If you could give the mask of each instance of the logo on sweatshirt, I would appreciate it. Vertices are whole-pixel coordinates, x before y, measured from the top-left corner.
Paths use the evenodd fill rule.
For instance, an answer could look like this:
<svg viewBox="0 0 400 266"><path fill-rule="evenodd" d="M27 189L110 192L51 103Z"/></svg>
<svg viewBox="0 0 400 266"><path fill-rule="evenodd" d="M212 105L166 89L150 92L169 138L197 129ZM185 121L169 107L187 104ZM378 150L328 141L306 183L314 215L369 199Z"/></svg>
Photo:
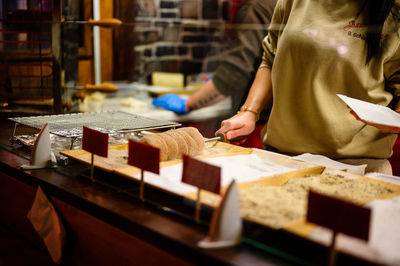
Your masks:
<svg viewBox="0 0 400 266"><path fill-rule="evenodd" d="M363 29L367 28L365 27L367 26L361 23L358 23L354 20L352 20L348 22L348 23L344 28L345 31L347 31L347 35L352 37L360 39L365 41L366 39L366 35L365 30L363 30L363 33L360 33L358 29Z"/></svg>
<svg viewBox="0 0 400 266"><path fill-rule="evenodd" d="M354 20L352 20L348 22L348 23L344 28L345 31L347 31L347 35L352 37L360 39L365 41L367 37L365 30L367 27L367 25L360 23L358 23ZM386 37L385 36L384 34L381 34L381 38L382 40ZM363 31L362 33L358 32L357 29L362 29Z"/></svg>

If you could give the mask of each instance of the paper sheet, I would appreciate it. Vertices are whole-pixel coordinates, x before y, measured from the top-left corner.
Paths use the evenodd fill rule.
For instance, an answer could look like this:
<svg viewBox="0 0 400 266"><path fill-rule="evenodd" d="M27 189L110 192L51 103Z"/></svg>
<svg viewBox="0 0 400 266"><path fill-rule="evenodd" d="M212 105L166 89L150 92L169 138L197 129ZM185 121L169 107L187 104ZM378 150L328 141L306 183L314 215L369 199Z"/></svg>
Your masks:
<svg viewBox="0 0 400 266"><path fill-rule="evenodd" d="M396 176L388 175L380 173L376 173L375 172L371 173L368 173L364 176L378 180L384 181L385 182L394 184L399 185L400 185L400 177Z"/></svg>
<svg viewBox="0 0 400 266"><path fill-rule="evenodd" d="M237 182L245 182L254 181L262 177L266 177L297 170L297 168L294 168L283 166L264 157L261 157L256 154L251 154L247 155L241 155L225 157L202 159L201 160L213 165L221 167L221 185L224 186L229 185L234 178ZM182 163L160 168L160 176L151 173L145 172L145 182L155 186L181 195L194 192L198 189L194 187L181 182L182 172ZM141 175L135 175L135 177L139 179Z"/></svg>
<svg viewBox="0 0 400 266"><path fill-rule="evenodd" d="M326 167L349 172L350 173L360 175L364 175L366 166L368 165L365 164L357 166L346 164L339 162L333 160L327 157L320 155L315 155L307 153L304 154L292 157L290 158L297 160L303 161L309 163L317 165L325 166Z"/></svg>
<svg viewBox="0 0 400 266"><path fill-rule="evenodd" d="M396 127L400 127L400 114L399 114L387 107L376 104L374 104L356 99L352 98L339 94L336 95L341 99L362 119L366 121L371 123L383 125Z"/></svg>

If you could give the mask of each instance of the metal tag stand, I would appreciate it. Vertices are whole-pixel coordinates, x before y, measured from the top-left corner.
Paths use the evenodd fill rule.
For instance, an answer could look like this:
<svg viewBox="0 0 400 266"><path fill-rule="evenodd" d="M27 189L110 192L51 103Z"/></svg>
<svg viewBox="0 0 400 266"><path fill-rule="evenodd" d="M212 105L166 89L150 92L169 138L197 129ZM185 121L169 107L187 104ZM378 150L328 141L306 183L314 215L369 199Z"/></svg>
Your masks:
<svg viewBox="0 0 400 266"><path fill-rule="evenodd" d="M237 187L235 179L233 180L224 195L218 208L214 211L209 230L207 237L202 240L198 242L198 246L205 249L216 249L229 247L234 246L240 243L242 232L242 220L240 214L240 207L239 196Z"/></svg>

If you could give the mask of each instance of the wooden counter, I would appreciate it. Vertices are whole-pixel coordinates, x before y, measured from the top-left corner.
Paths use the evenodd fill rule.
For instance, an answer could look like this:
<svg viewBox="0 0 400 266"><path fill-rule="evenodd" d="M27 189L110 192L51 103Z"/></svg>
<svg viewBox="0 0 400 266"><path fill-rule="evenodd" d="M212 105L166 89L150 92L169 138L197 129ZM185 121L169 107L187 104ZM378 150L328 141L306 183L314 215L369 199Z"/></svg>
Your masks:
<svg viewBox="0 0 400 266"><path fill-rule="evenodd" d="M86 166L78 164L52 169L21 171L18 166L28 163L27 159L20 156L25 154L17 147L11 148L8 139L11 135L13 124L3 120L1 124L0 142L1 146L0 155L0 224L35 246L39 250L45 251L45 247L30 223L26 216L32 204L38 186L40 186L55 206L66 228L67 240L63 260L65 265L159 265L216 264L220 265L321 264L325 263L327 251L325 247L283 231L245 225L243 243L237 247L220 250L206 251L197 247L197 242L207 234L207 225L197 224L181 215L177 215L156 205L143 203L128 192L137 191L137 183L124 183L122 187L115 188L84 178L88 171ZM342 254L338 258L338 263L345 262L354 265L367 263ZM163 201L163 193L147 190L149 196ZM179 205L179 199L167 199L173 204ZM184 212L185 206L181 206Z"/></svg>

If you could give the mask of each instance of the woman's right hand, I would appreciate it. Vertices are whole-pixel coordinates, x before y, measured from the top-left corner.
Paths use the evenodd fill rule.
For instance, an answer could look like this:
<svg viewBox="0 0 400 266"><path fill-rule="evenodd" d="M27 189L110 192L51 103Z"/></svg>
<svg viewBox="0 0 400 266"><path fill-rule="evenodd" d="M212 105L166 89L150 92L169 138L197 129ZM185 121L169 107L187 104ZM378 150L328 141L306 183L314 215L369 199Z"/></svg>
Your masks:
<svg viewBox="0 0 400 266"><path fill-rule="evenodd" d="M246 136L250 135L255 130L256 124L259 118L259 111L266 105L268 101L272 99L272 92L271 69L266 67L260 67L257 71L256 76L251 87L248 95L239 113L229 119L222 121L220 129L214 134L224 134L227 140L234 143L238 141L241 145L246 140Z"/></svg>
<svg viewBox="0 0 400 266"><path fill-rule="evenodd" d="M249 135L254 131L258 117L254 113L250 112L241 112L230 118L226 120L222 120L221 127L215 134L216 136L220 133L225 134L227 140L241 139L240 143L244 142L246 139L245 137Z"/></svg>

